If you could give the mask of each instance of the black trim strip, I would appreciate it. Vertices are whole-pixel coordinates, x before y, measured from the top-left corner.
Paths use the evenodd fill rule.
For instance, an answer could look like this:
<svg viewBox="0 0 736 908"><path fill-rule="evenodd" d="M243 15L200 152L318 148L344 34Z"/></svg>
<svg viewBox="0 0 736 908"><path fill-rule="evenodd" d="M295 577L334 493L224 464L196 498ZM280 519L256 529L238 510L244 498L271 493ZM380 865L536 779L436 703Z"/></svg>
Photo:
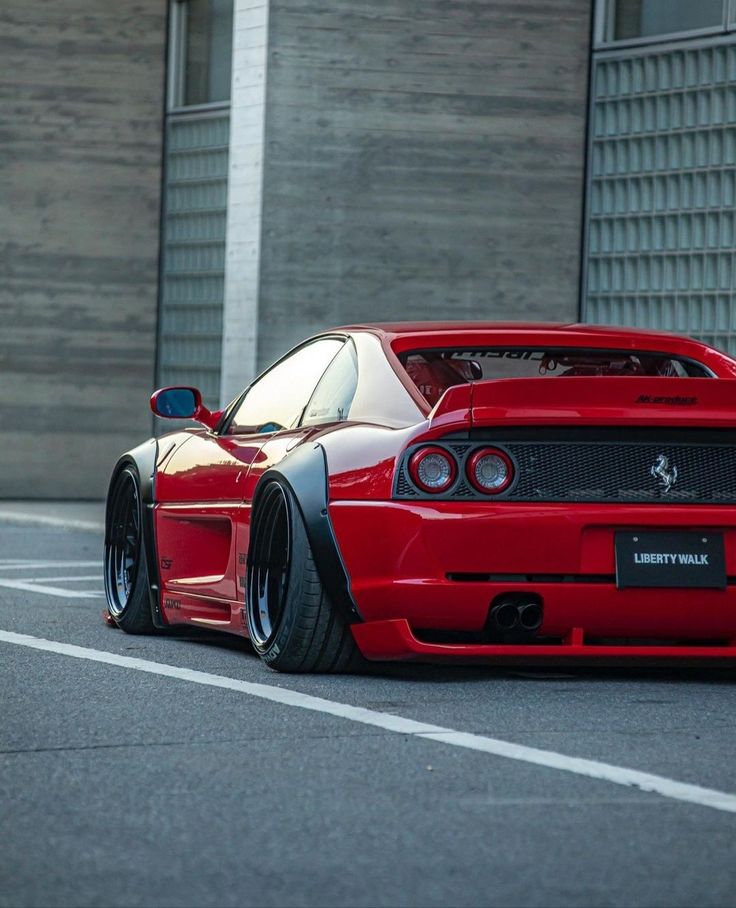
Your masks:
<svg viewBox="0 0 736 908"><path fill-rule="evenodd" d="M443 436L442 441L490 442L501 437L503 442L552 443L580 443L654 444L673 443L684 445L736 445L736 430L730 428L659 426L588 426L584 427L568 426L549 426L542 425L522 427L476 427L466 432Z"/></svg>
<svg viewBox="0 0 736 908"><path fill-rule="evenodd" d="M455 572L447 572L445 578L453 582L464 583L493 583L570 584L605 584L616 585L616 574L579 574L531 574ZM727 576L727 586L736 585L736 576Z"/></svg>
<svg viewBox="0 0 736 908"><path fill-rule="evenodd" d="M615 574L605 575L592 574L588 575L554 574L514 574L510 573L502 574L462 572L448 572L445 577L451 581L464 583L475 582L510 583L586 583L615 584Z"/></svg>

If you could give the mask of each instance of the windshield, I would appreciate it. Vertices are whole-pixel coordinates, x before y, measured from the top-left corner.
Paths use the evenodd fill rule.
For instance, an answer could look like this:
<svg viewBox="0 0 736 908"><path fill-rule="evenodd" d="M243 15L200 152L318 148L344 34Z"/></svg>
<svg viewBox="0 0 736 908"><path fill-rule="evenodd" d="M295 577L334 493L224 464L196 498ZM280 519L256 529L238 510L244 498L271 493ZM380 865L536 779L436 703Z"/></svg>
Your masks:
<svg viewBox="0 0 736 908"><path fill-rule="evenodd" d="M576 348L516 348L449 349L417 350L402 354L399 359L407 374L430 404L434 406L448 387L466 382L493 379L542 377L593 376L711 377L709 369L691 360L662 353L605 350Z"/></svg>

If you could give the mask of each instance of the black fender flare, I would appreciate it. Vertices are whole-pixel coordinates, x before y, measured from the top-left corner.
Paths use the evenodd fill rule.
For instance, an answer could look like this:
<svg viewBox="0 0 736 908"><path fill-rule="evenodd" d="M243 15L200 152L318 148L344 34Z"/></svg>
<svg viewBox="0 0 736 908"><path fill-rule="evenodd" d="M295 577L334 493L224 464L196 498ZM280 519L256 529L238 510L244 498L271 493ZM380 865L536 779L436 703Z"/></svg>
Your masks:
<svg viewBox="0 0 736 908"><path fill-rule="evenodd" d="M144 552L149 580L149 595L153 625L160 629L167 626L163 618L160 603L160 580L156 548L154 519L155 483L159 449L158 439L152 438L121 456L114 467L108 489L105 520L105 548L109 544L110 522L109 505L113 486L120 472L126 467L132 465L136 468L139 476L144 540Z"/></svg>
<svg viewBox="0 0 736 908"><path fill-rule="evenodd" d="M252 500L251 521L256 515L261 495L268 482L277 481L288 487L293 494L300 511L317 569L324 587L332 602L349 625L363 621L352 595L349 576L341 555L328 510L328 470L325 450L320 443L307 444L298 447L276 466L266 470L258 483ZM251 567L249 545L248 567Z"/></svg>

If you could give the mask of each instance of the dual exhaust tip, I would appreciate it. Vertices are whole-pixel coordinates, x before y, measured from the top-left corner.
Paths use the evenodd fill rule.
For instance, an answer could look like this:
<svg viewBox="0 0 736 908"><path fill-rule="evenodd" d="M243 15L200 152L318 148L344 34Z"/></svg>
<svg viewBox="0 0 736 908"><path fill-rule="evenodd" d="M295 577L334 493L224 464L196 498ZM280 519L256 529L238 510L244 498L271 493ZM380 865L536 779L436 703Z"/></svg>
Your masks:
<svg viewBox="0 0 736 908"><path fill-rule="evenodd" d="M505 633L516 631L531 634L537 631L543 623L543 608L541 602L526 598L513 599L505 597L498 600L492 607L489 614L489 622L492 629L497 632Z"/></svg>

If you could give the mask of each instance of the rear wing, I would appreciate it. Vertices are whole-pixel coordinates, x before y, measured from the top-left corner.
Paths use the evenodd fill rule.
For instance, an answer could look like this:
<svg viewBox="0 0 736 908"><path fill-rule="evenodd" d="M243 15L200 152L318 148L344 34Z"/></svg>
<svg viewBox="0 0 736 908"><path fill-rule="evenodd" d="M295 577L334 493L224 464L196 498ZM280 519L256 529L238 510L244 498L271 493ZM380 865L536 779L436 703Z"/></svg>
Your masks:
<svg viewBox="0 0 736 908"><path fill-rule="evenodd" d="M736 428L736 379L651 377L629 376L599 377L557 376L490 380L453 386L447 390L429 415L432 428L469 428L487 425L640 425L647 424L728 427Z"/></svg>

